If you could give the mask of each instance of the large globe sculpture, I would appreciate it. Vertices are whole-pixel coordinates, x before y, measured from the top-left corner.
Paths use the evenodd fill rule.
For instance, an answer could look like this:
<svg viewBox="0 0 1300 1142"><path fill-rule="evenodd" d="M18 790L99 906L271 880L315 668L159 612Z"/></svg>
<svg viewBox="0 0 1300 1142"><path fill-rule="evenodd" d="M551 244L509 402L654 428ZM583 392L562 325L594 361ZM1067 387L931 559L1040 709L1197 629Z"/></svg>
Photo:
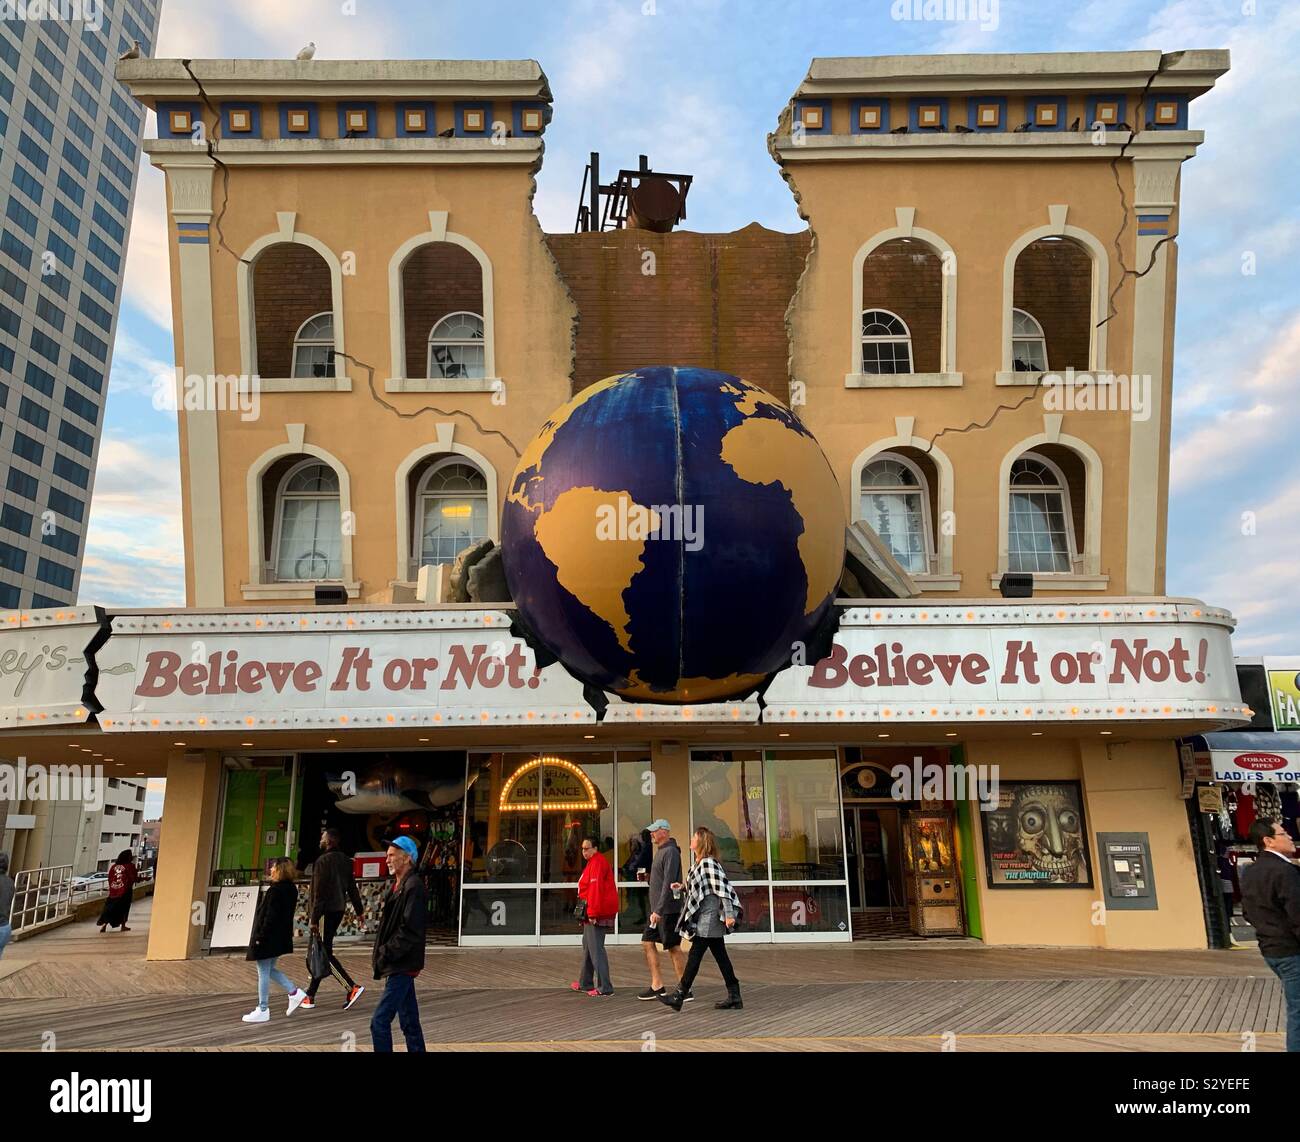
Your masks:
<svg viewBox="0 0 1300 1142"><path fill-rule="evenodd" d="M578 678L633 700L681 703L722 700L750 691L789 662L796 644L805 643L828 615L844 560L844 519L835 475L815 439L782 402L739 378L712 370L656 366L606 379L587 388L552 415L522 455L509 487L502 524L503 561L508 584L525 624Z"/></svg>

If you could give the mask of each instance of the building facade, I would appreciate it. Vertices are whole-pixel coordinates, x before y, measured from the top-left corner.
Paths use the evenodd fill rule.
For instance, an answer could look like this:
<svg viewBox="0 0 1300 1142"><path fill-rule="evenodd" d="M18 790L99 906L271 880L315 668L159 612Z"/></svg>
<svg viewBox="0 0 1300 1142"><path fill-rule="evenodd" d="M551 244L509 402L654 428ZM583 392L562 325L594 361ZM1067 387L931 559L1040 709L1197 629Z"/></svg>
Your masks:
<svg viewBox="0 0 1300 1142"><path fill-rule="evenodd" d="M7 198L0 236L0 404L0 608L60 607L76 601L118 315L145 113L113 75L118 56L135 45L147 56L156 40L160 0L104 0L96 22L43 17L0 19L0 125L7 143L0 158L0 181Z"/></svg>
<svg viewBox="0 0 1300 1142"><path fill-rule="evenodd" d="M379 884L376 853L396 830L419 839L437 938L467 944L570 942L580 836L594 835L616 865L624 901L616 939L639 940L646 894L636 877L640 829L665 816L684 845L692 827L713 827L746 909L740 940L847 940L908 931L1016 943L1137 948L1205 946L1205 929L1175 739L1244 720L1223 610L1162 596L1178 175L1202 137L1188 127L1188 105L1228 68L1223 51L816 60L767 140L810 230L697 234L643 223L667 194L643 162L626 226L570 235L543 235L530 204L552 100L535 62L130 60L118 75L160 121L148 155L167 174L179 394L188 609L49 617L95 647L91 735L125 767L168 778L150 956L167 959L238 943L239 931L189 923L196 900L218 919L239 914L236 897L277 854L311 862L320 825L341 826L370 892ZM599 399L601 378L664 364L736 373L784 402L818 441L840 489L832 514L853 525L832 638L752 692L689 706L600 697L532 646L507 595L484 573L517 472L542 462L566 402ZM347 591L343 606L315 607L320 587Z"/></svg>

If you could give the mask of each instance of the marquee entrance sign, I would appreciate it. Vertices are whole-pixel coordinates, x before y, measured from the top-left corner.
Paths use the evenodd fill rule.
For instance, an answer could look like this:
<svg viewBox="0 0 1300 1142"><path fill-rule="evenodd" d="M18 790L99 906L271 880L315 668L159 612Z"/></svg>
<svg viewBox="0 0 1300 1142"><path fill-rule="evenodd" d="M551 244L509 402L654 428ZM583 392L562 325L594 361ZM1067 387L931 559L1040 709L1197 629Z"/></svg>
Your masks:
<svg viewBox="0 0 1300 1142"><path fill-rule="evenodd" d="M0 616L0 728L83 723L100 704L99 726L109 732L139 732L557 725L590 725L597 719L581 685L558 663L539 669L528 645L511 635L507 611L449 607L405 611L385 608L296 612L158 612L115 615L106 639L103 612L81 607ZM910 723L1195 721L1229 726L1250 719L1239 693L1230 642L1231 615L1192 600L1126 599L1075 604L1046 600L1009 603L957 602L936 606L890 601L845 610L830 654L811 664L798 661L774 677L762 696L762 722ZM760 701L752 694L742 700L688 705L637 703L609 696L605 722L652 725L753 725L760 716Z"/></svg>
<svg viewBox="0 0 1300 1142"><path fill-rule="evenodd" d="M1248 718L1239 693L1229 636L1234 622L1227 613L1192 601L1134 600L1077 605L1047 601L1019 605L851 608L845 612L831 654L815 664L793 666L776 677L765 694L764 722L844 721L965 722L1214 719L1237 723Z"/></svg>
<svg viewBox="0 0 1300 1142"><path fill-rule="evenodd" d="M584 724L596 720L581 686L557 664L539 670L528 645L510 635L510 617L500 611L431 611L122 616L113 619L113 636L100 653L97 697L104 707L98 721L106 731L337 728L427 726Z"/></svg>
<svg viewBox="0 0 1300 1142"><path fill-rule="evenodd" d="M94 607L60 609L0 614L0 727L30 727L84 723L90 713L82 699L87 676L89 646L103 628Z"/></svg>

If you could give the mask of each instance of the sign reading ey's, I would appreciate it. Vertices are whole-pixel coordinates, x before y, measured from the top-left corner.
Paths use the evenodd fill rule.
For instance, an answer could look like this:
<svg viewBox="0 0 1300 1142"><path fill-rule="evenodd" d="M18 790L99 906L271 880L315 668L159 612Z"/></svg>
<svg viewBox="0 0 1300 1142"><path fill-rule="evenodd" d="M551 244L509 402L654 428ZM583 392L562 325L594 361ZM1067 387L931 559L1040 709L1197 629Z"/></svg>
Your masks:
<svg viewBox="0 0 1300 1142"><path fill-rule="evenodd" d="M766 693L766 722L817 719L929 721L1012 720L1023 718L1133 720L1219 717L1238 722L1244 717L1229 640L1231 618L1208 608L1163 602L1144 606L1060 606L1049 603L985 608L895 606L884 612L858 607L846 612L830 654L812 665L793 666L776 677Z"/></svg>
<svg viewBox="0 0 1300 1142"><path fill-rule="evenodd" d="M136 730L369 726L581 723L595 720L579 684L557 665L540 670L528 645L509 634L509 618L498 611L324 614L196 615L159 620L145 615L115 618L112 638L98 656L100 675L95 694L104 707L98 721L108 731Z"/></svg>
<svg viewBox="0 0 1300 1142"><path fill-rule="evenodd" d="M89 714L82 700L86 680L87 648L101 628L94 607L70 608L6 614L0 622L0 727L72 724L85 722Z"/></svg>

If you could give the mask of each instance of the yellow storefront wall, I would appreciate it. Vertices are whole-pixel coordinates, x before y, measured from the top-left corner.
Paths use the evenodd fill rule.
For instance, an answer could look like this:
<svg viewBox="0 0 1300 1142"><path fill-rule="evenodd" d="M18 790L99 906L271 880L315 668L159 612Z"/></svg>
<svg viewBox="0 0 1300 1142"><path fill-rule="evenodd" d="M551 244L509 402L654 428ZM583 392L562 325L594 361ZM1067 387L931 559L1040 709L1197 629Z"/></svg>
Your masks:
<svg viewBox="0 0 1300 1142"><path fill-rule="evenodd" d="M1075 780L1081 782L1094 884L1093 889L989 889L987 879L982 829L974 830L978 860L979 899L966 905L980 908L985 943L991 945L1103 947L1113 949L1203 949L1206 945L1205 927L1185 805L1181 798L1177 752L1172 741L1136 741L1111 744L1081 740L1044 741L974 741L966 744L966 761L973 765L998 765L1000 781ZM1097 832L1144 832L1148 833L1159 909L1147 911L1103 909L1103 873L1096 846Z"/></svg>

